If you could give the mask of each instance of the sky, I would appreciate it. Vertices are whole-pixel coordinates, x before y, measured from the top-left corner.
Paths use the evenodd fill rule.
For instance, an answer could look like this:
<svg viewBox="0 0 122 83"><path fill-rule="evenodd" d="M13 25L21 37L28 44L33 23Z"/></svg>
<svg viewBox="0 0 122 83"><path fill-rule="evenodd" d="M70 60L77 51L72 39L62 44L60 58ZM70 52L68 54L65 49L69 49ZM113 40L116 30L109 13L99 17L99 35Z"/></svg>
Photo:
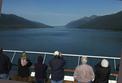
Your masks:
<svg viewBox="0 0 122 83"><path fill-rule="evenodd" d="M99 16L115 13L121 11L122 11L122 1L120 0L3 0L3 3L2 12L8 14L15 14L19 16L23 17L30 20L40 22L48 25L55 26L59 26L64 25L74 20L80 19L81 18L85 16L97 15L101 15Z"/></svg>

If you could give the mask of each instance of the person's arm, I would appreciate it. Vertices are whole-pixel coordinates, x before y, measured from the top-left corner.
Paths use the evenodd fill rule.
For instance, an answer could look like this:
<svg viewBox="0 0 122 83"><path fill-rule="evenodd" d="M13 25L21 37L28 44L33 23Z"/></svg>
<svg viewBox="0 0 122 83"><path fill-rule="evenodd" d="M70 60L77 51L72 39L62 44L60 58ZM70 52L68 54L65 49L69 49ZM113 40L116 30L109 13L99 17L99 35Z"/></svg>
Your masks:
<svg viewBox="0 0 122 83"><path fill-rule="evenodd" d="M90 80L94 81L95 80L95 76L94 71L92 67L90 67L91 69L90 68L91 76L92 79Z"/></svg>
<svg viewBox="0 0 122 83"><path fill-rule="evenodd" d="M80 76L79 75L79 67L76 67L75 71L74 72L74 79L78 80Z"/></svg>

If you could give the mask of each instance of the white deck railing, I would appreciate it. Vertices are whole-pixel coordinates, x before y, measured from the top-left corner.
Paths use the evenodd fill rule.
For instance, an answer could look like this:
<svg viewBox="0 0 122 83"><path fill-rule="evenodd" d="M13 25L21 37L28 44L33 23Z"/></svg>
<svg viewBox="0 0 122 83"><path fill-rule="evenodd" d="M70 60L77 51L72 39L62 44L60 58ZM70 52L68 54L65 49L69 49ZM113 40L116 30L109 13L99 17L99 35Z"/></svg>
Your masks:
<svg viewBox="0 0 122 83"><path fill-rule="evenodd" d="M78 62L78 66L79 64L81 55L82 56L87 56L89 58L93 58L104 59L102 58L106 59L109 59L114 60L114 67L116 70L116 64L117 66L116 61L116 60L120 60L120 57L112 57L102 56L98 56L84 55L70 54L61 54L64 56L72 56L77 57L75 56L79 57ZM12 63L16 55L16 53L20 53L24 52L34 54L43 54L44 56L44 61L43 61L44 63L47 56L48 55L53 55L53 53L47 52L41 52L31 51L27 51L13 50L3 50L6 52L13 53L13 55L11 61Z"/></svg>

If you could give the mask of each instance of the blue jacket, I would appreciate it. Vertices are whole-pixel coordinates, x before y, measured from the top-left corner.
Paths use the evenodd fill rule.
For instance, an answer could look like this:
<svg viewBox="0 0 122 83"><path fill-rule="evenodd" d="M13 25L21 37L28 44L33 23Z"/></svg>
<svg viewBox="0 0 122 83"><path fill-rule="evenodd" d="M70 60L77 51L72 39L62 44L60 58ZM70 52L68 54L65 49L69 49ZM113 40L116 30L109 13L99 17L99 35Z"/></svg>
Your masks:
<svg viewBox="0 0 122 83"><path fill-rule="evenodd" d="M64 76L64 68L65 62L63 58L55 57L49 62L49 65L51 69L51 79L57 81L63 80Z"/></svg>

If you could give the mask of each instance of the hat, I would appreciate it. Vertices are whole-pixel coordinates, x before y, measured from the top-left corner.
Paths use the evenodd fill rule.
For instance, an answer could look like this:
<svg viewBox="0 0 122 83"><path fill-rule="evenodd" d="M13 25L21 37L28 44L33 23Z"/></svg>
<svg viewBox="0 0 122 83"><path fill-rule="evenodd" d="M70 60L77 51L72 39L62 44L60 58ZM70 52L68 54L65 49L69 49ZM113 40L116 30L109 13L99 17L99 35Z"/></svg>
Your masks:
<svg viewBox="0 0 122 83"><path fill-rule="evenodd" d="M103 59L101 62L101 66L106 68L107 67L109 66L109 63L107 59Z"/></svg>
<svg viewBox="0 0 122 83"><path fill-rule="evenodd" d="M26 52L23 52L21 56L21 58L27 58L27 56Z"/></svg>
<svg viewBox="0 0 122 83"><path fill-rule="evenodd" d="M87 57L86 56L82 56L81 60L82 64L86 64L87 62Z"/></svg>
<svg viewBox="0 0 122 83"><path fill-rule="evenodd" d="M58 51L56 51L52 54L55 56L61 56L61 53Z"/></svg>

